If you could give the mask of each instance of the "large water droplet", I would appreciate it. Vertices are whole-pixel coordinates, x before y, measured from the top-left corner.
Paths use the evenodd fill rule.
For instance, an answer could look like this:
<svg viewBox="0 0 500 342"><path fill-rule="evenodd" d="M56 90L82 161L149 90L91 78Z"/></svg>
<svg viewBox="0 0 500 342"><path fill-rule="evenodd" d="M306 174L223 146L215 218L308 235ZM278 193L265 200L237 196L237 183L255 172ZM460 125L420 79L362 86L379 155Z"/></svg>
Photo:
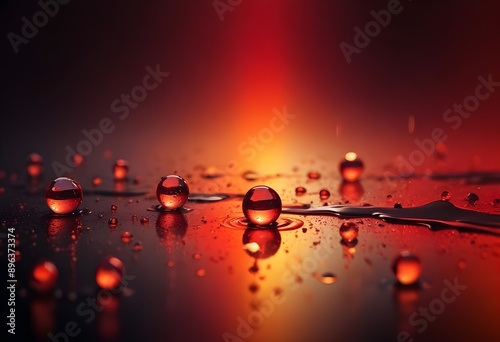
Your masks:
<svg viewBox="0 0 500 342"><path fill-rule="evenodd" d="M358 230L358 226L355 223L351 222L343 222L339 228L339 232L341 236L344 241L349 242L353 241L357 238L359 229Z"/></svg>
<svg viewBox="0 0 500 342"><path fill-rule="evenodd" d="M28 157L27 166L27 171L28 175L32 178L36 178L40 177L43 171L43 159L39 154L35 153L31 153Z"/></svg>
<svg viewBox="0 0 500 342"><path fill-rule="evenodd" d="M67 214L72 212L77 209L82 202L83 194L81 186L73 179L66 177L61 177L56 179L51 183L49 185L46 191L46 203L53 212L57 214Z"/></svg>
<svg viewBox="0 0 500 342"><path fill-rule="evenodd" d="M416 256L407 251L402 251L393 261L392 265L392 269L395 275L398 282L404 285L409 285L414 284L418 281L421 274L422 270L420 259Z"/></svg>
<svg viewBox="0 0 500 342"><path fill-rule="evenodd" d="M281 199L275 190L267 186L261 185L250 188L244 197L242 204L242 209L245 216L251 223L261 226L269 225L275 222L281 213L282 205Z"/></svg>
<svg viewBox="0 0 500 342"><path fill-rule="evenodd" d="M123 180L127 178L128 173L129 169L129 162L123 159L118 159L115 163L113 167L113 173L115 180Z"/></svg>
<svg viewBox="0 0 500 342"><path fill-rule="evenodd" d="M348 182L353 182L358 181L360 177L363 172L364 166L363 162L359 159L356 153L352 152L347 152L344 159L340 164L339 170L344 180Z"/></svg>
<svg viewBox="0 0 500 342"><path fill-rule="evenodd" d="M48 261L41 261L36 264L33 269L31 275L30 284L33 289L39 292L48 292L53 290L57 282L58 276L58 270L56 266L52 262Z"/></svg>
<svg viewBox="0 0 500 342"><path fill-rule="evenodd" d="M183 206L186 202L188 198L189 194L189 189L187 184L183 178L179 176L175 175L169 175L162 178L158 185L156 194L158 199L160 203L165 209L170 210L174 210L179 208Z"/></svg>
<svg viewBox="0 0 500 342"><path fill-rule="evenodd" d="M96 270L96 281L99 287L109 290L117 288L120 284L124 273L124 267L123 262L119 259L115 257L111 256L107 256L100 262Z"/></svg>

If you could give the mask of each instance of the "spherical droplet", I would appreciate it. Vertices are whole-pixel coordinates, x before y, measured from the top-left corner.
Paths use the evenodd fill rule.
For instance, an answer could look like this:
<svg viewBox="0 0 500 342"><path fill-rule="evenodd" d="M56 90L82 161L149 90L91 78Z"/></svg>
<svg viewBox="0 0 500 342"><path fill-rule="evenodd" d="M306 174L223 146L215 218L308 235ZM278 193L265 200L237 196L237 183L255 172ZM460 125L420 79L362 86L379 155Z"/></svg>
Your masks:
<svg viewBox="0 0 500 342"><path fill-rule="evenodd" d="M102 183L102 179L99 177L94 177L92 181L93 186L97 186L96 187L100 185Z"/></svg>
<svg viewBox="0 0 500 342"><path fill-rule="evenodd" d="M472 192L467 195L467 201L471 204L475 204L479 199L478 195L474 193L473 194Z"/></svg>
<svg viewBox="0 0 500 342"><path fill-rule="evenodd" d="M325 200L329 198L330 196L330 192L326 189L322 189L321 191L320 189L319 195L321 200Z"/></svg>
<svg viewBox="0 0 500 342"><path fill-rule="evenodd" d="M394 208L400 209L403 208L402 204L400 202L397 202L394 204Z"/></svg>
<svg viewBox="0 0 500 342"><path fill-rule="evenodd" d="M244 196L242 204L242 209L245 216L250 222L256 225L268 225L274 223L278 218L281 213L282 207L281 199L275 190L267 186L260 185L251 188Z"/></svg>
<svg viewBox="0 0 500 342"><path fill-rule="evenodd" d="M342 223L339 229L339 232L341 236L344 241L349 242L353 241L357 238L358 234L358 227L355 223L347 221Z"/></svg>
<svg viewBox="0 0 500 342"><path fill-rule="evenodd" d="M407 251L403 251L394 259L392 265L392 269L395 275L398 282L404 285L409 285L414 284L418 281L422 271L422 266L419 258Z"/></svg>
<svg viewBox="0 0 500 342"><path fill-rule="evenodd" d="M138 243L135 243L132 249L135 253L136 252L142 251L143 247L142 243L140 242L136 242Z"/></svg>
<svg viewBox="0 0 500 342"><path fill-rule="evenodd" d="M307 174L307 175L309 179L313 179L315 180L320 178L321 176L320 172L312 171Z"/></svg>
<svg viewBox="0 0 500 342"><path fill-rule="evenodd" d="M451 199L451 195L450 192L446 191L443 191L441 194L441 200L444 201L448 201Z"/></svg>
<svg viewBox="0 0 500 342"><path fill-rule="evenodd" d="M115 180L123 180L127 178L128 173L129 169L129 162L123 159L118 159L113 167L113 173Z"/></svg>
<svg viewBox="0 0 500 342"><path fill-rule="evenodd" d="M54 289L57 282L58 276L58 270L56 266L52 262L48 261L42 261L37 263L34 267L32 271L30 282L33 289L39 292L48 292Z"/></svg>
<svg viewBox="0 0 500 342"><path fill-rule="evenodd" d="M83 193L81 186L73 179L66 177L61 177L56 179L47 187L46 194L46 203L53 212L57 214L67 214L72 212L78 208L82 202Z"/></svg>
<svg viewBox="0 0 500 342"><path fill-rule="evenodd" d="M194 253L193 255L193 259L196 260L200 260L202 257L203 256L199 253Z"/></svg>
<svg viewBox="0 0 500 342"><path fill-rule="evenodd" d="M313 273L313 276L319 281L325 284L332 284L338 281L338 278L332 273L327 272L327 273L320 274L316 273Z"/></svg>
<svg viewBox="0 0 500 342"><path fill-rule="evenodd" d="M165 209L172 210L177 209L183 206L186 202L188 198L189 194L189 189L187 184L183 178L179 176L175 175L169 175L162 178L158 185L156 194L158 199L160 203Z"/></svg>
<svg viewBox="0 0 500 342"><path fill-rule="evenodd" d="M121 283L124 272L124 266L123 262L119 259L115 257L111 256L107 256L101 260L96 270L96 281L99 287L103 289L109 290L117 288Z"/></svg>
<svg viewBox="0 0 500 342"><path fill-rule="evenodd" d="M108 220L109 229L110 228L116 228L118 224L118 219L114 217L113 217Z"/></svg>
<svg viewBox="0 0 500 342"><path fill-rule="evenodd" d="M121 234L121 241L125 244L126 244L130 243L133 236L133 234L127 231L126 231Z"/></svg>
<svg viewBox="0 0 500 342"><path fill-rule="evenodd" d="M141 224L145 224L149 222L149 218L144 216L142 218L141 216L140 222Z"/></svg>
<svg viewBox="0 0 500 342"><path fill-rule="evenodd" d="M301 196L305 194L307 190L306 189L305 187L300 186L296 188L295 191L296 196Z"/></svg>
<svg viewBox="0 0 500 342"><path fill-rule="evenodd" d="M344 180L348 182L354 182L358 181L360 177L363 172L364 166L363 162L359 159L356 153L352 152L347 152L344 159L340 164L339 170Z"/></svg>
<svg viewBox="0 0 500 342"><path fill-rule="evenodd" d="M112 212L116 212L117 208L117 206L115 205L111 205L111 210Z"/></svg>
<svg viewBox="0 0 500 342"><path fill-rule="evenodd" d="M196 271L196 275L199 277L204 277L206 274L206 270L202 268L200 268Z"/></svg>
<svg viewBox="0 0 500 342"><path fill-rule="evenodd" d="M43 159L39 154L35 153L31 153L28 157L27 166L27 171L28 175L32 178L36 178L40 177L43 171Z"/></svg>

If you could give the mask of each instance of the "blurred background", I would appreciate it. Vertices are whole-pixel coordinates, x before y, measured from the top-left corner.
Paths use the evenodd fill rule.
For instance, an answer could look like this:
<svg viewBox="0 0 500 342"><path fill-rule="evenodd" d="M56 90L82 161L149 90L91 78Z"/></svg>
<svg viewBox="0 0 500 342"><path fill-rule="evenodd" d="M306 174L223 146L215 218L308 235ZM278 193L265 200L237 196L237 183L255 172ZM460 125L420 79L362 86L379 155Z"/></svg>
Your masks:
<svg viewBox="0 0 500 342"><path fill-rule="evenodd" d="M355 150L365 162L368 172L381 173L389 167L396 168L418 148L414 141L431 138L433 129L441 128L447 136L438 156L426 156L416 172L435 169L437 159L446 166L442 170L462 171L498 169L500 86L488 99L480 100L476 110L458 123L455 112L447 123L442 114L474 93L480 76L500 82L500 51L498 47L500 3L496 1L468 2L444 1L401 1L386 27L375 28L366 45L346 58L340 46L343 42L355 46L356 26L365 33L365 26L374 19L372 12L387 10L388 1L306 1L292 0L227 2L227 0L134 2L112 1L72 1L66 4L52 5L53 17L36 16L42 6L35 1L2 1L0 17L2 60L0 67L1 83L0 168L8 172L22 172L28 153L38 152L45 158L47 174L54 171L48 165L55 161L64 164L67 146L74 148L85 138L81 131L98 128L103 118L109 118L115 127L83 160L109 169L110 163L103 156L128 159L136 171L153 162L165 170L182 169L184 165L212 165L223 169L232 160L261 172L285 172L314 160L318 168L338 163L346 151ZM169 73L155 89L136 93L141 99L125 119L110 105L142 84L148 66ZM33 37L20 42L13 35L23 36L24 17L33 24L34 15L41 25ZM292 118L282 128L272 118L285 109Z"/></svg>

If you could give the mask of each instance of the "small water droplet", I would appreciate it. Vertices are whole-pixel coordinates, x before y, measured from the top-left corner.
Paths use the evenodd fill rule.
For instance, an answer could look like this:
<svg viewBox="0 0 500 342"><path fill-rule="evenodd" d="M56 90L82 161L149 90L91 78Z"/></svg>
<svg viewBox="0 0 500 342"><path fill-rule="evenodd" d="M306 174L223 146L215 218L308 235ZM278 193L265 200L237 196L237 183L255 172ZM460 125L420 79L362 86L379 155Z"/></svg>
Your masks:
<svg viewBox="0 0 500 342"><path fill-rule="evenodd" d="M242 202L242 209L245 216L250 222L256 225L269 225L275 222L281 213L282 205L281 199L275 190L267 186L261 185L250 188L245 195Z"/></svg>
<svg viewBox="0 0 500 342"><path fill-rule="evenodd" d="M98 215L98 219L99 217L100 219L104 217L104 214L103 213L99 213Z"/></svg>
<svg viewBox="0 0 500 342"><path fill-rule="evenodd" d="M75 168L76 167L82 164L84 158L83 157L83 156L77 153L71 157L71 158Z"/></svg>
<svg viewBox="0 0 500 342"><path fill-rule="evenodd" d="M203 256L199 253L194 253L193 255L193 259L196 260L200 260L202 257Z"/></svg>
<svg viewBox="0 0 500 342"><path fill-rule="evenodd" d="M145 224L149 222L149 218L144 216L140 219L141 224Z"/></svg>
<svg viewBox="0 0 500 342"><path fill-rule="evenodd" d="M322 189L321 191L320 189L319 195L321 200L325 200L329 198L330 196L330 192L326 189Z"/></svg>
<svg viewBox="0 0 500 342"><path fill-rule="evenodd" d="M473 194L472 192L467 195L467 201L472 205L476 203L479 199L478 195L474 193Z"/></svg>
<svg viewBox="0 0 500 342"><path fill-rule="evenodd" d="M422 266L419 258L407 251L403 251L392 261L392 270L395 275L397 280L400 284L407 285L415 284L418 281L422 271Z"/></svg>
<svg viewBox="0 0 500 342"><path fill-rule="evenodd" d="M259 179L260 177L260 176L257 172L249 170L247 171L245 171L242 175L243 178L248 181L254 181Z"/></svg>
<svg viewBox="0 0 500 342"><path fill-rule="evenodd" d="M296 196L301 196L305 194L307 190L306 189L305 187L300 186L296 188L295 191Z"/></svg>
<svg viewBox="0 0 500 342"><path fill-rule="evenodd" d="M359 229L358 230L358 226L355 223L347 221L342 223L339 229L339 232L341 236L344 241L349 242L353 241L357 238Z"/></svg>
<svg viewBox="0 0 500 342"><path fill-rule="evenodd" d="M174 210L179 208L183 206L186 202L188 198L189 194L189 189L187 184L183 178L177 175L169 175L162 178L157 187L157 191L156 193L158 200L163 207L168 210Z"/></svg>
<svg viewBox="0 0 500 342"><path fill-rule="evenodd" d="M83 192L81 186L73 179L66 177L60 177L51 182L47 188L46 193L46 203L53 212L57 214L68 214L77 209L82 202L83 196Z"/></svg>
<svg viewBox="0 0 500 342"><path fill-rule="evenodd" d="M92 182L93 186L97 187L98 186L101 184L102 184L102 179L99 177L94 177L92 180Z"/></svg>
<svg viewBox="0 0 500 342"><path fill-rule="evenodd" d="M116 228L118 223L118 219L114 217L113 217L108 220L109 229L110 228Z"/></svg>
<svg viewBox="0 0 500 342"><path fill-rule="evenodd" d="M48 292L54 289L57 282L58 276L58 270L56 266L52 262L48 261L39 261L34 267L32 271L31 276L30 283L32 288L38 292Z"/></svg>
<svg viewBox="0 0 500 342"><path fill-rule="evenodd" d="M399 209L403 208L402 204L400 202L396 202L394 205L394 208L399 208Z"/></svg>
<svg viewBox="0 0 500 342"><path fill-rule="evenodd" d="M103 289L109 290L117 288L121 283L124 272L124 266L123 262L119 259L113 256L108 256L103 258L97 267L95 276L97 285Z"/></svg>
<svg viewBox="0 0 500 342"><path fill-rule="evenodd" d="M207 179L213 179L221 177L223 174L222 172L215 167L211 166L207 168L201 173L201 177Z"/></svg>
<svg viewBox="0 0 500 342"><path fill-rule="evenodd" d="M28 157L27 166L27 171L28 175L32 178L39 178L41 175L43 171L43 159L39 154L35 153L31 153Z"/></svg>
<svg viewBox="0 0 500 342"><path fill-rule="evenodd" d="M115 180L123 180L127 178L129 167L129 162L124 159L118 159L113 167L113 175L115 178Z"/></svg>
<svg viewBox="0 0 500 342"><path fill-rule="evenodd" d="M199 277L204 277L206 274L206 270L204 268L200 268L196 271L196 275Z"/></svg>
<svg viewBox="0 0 500 342"><path fill-rule="evenodd" d="M141 242L136 242L132 248L132 249L134 252L138 252L143 250L143 246Z"/></svg>
<svg viewBox="0 0 500 342"><path fill-rule="evenodd" d="M127 231L126 231L121 234L121 241L125 244L126 244L130 243L133 236L133 234Z"/></svg>
<svg viewBox="0 0 500 342"><path fill-rule="evenodd" d="M315 171L312 171L308 173L307 176L310 179L316 180L320 178L321 178L321 174L320 173Z"/></svg>
<svg viewBox="0 0 500 342"><path fill-rule="evenodd" d="M116 212L117 208L117 206L115 205L111 205L111 210L112 212Z"/></svg>
<svg viewBox="0 0 500 342"><path fill-rule="evenodd" d="M131 216L131 220L134 221L138 220L137 219L137 215L136 214L132 214Z"/></svg>
<svg viewBox="0 0 500 342"><path fill-rule="evenodd" d="M338 281L338 278L332 273L327 273L329 272L321 274L313 273L313 275L316 279L325 284L332 284Z"/></svg>
<svg viewBox="0 0 500 342"><path fill-rule="evenodd" d="M364 169L364 165L362 161L358 157L356 153L352 152L347 152L344 159L340 164L339 169L344 181L350 182L354 182L358 181Z"/></svg>
<svg viewBox="0 0 500 342"><path fill-rule="evenodd" d="M450 201L451 197L451 193L447 191L443 191L441 194L441 199L442 201L446 201L446 202Z"/></svg>

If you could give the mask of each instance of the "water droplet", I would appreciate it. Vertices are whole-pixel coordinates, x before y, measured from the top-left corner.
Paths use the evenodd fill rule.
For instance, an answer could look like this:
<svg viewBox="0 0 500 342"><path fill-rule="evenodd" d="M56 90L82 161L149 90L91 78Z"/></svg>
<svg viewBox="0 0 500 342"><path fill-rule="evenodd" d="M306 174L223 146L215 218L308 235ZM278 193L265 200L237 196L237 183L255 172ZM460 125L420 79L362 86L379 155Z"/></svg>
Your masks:
<svg viewBox="0 0 500 342"><path fill-rule="evenodd" d="M130 243L133 236L133 234L127 231L126 231L121 234L121 241L125 244L126 244Z"/></svg>
<svg viewBox="0 0 500 342"><path fill-rule="evenodd" d="M441 194L441 200L444 201L450 201L451 197L451 193L447 191L443 191Z"/></svg>
<svg viewBox="0 0 500 342"><path fill-rule="evenodd" d="M83 156L79 154L74 154L71 158L72 161L74 165L74 167L76 167L82 164L83 160Z"/></svg>
<svg viewBox="0 0 500 342"><path fill-rule="evenodd" d="M394 205L394 208L398 208L399 209L403 208L402 204L400 202L396 202Z"/></svg>
<svg viewBox="0 0 500 342"><path fill-rule="evenodd" d="M321 274L313 273L313 275L316 279L325 284L332 284L338 281L338 278L332 273L325 273Z"/></svg>
<svg viewBox="0 0 500 342"><path fill-rule="evenodd" d="M162 178L158 185L156 194L158 199L160 203L165 209L170 210L174 210L179 208L183 206L186 202L188 198L189 194L189 189L187 184L183 178L177 175L169 175Z"/></svg>
<svg viewBox="0 0 500 342"><path fill-rule="evenodd" d="M345 182L354 182L358 181L361 176L363 172L364 167L363 162L359 159L357 154L353 152L347 152L344 159L340 164L340 173Z"/></svg>
<svg viewBox="0 0 500 342"><path fill-rule="evenodd" d="M116 228L118 223L118 219L114 217L113 217L108 220L109 229L110 228Z"/></svg>
<svg viewBox="0 0 500 342"><path fill-rule="evenodd" d="M472 192L467 195L467 201L472 205L476 203L479 199L478 195L474 193L473 194Z"/></svg>
<svg viewBox="0 0 500 342"><path fill-rule="evenodd" d="M149 222L149 218L144 216L140 219L141 224L145 224Z"/></svg>
<svg viewBox="0 0 500 342"><path fill-rule="evenodd" d="M82 202L83 194L81 186L73 179L66 177L61 177L56 179L47 187L46 194L46 203L53 212L57 214L68 214L77 209Z"/></svg>
<svg viewBox="0 0 500 342"><path fill-rule="evenodd" d="M275 222L281 213L282 205L281 199L275 190L267 186L261 185L250 188L244 197L242 204L242 209L245 216L250 222L256 225L269 225Z"/></svg>
<svg viewBox="0 0 500 342"><path fill-rule="evenodd" d="M117 206L115 205L111 205L111 210L112 212L116 212L117 208Z"/></svg>
<svg viewBox="0 0 500 342"><path fill-rule="evenodd" d="M249 170L247 171L245 171L242 175L243 178L248 181L254 181L259 179L260 177L260 176L257 172Z"/></svg>
<svg viewBox="0 0 500 342"><path fill-rule="evenodd" d="M325 200L329 198L330 196L330 192L328 190L324 189L322 189L321 191L320 189L319 195L321 200Z"/></svg>
<svg viewBox="0 0 500 342"><path fill-rule="evenodd" d="M36 178L40 177L43 171L43 159L39 154L35 153L31 153L28 157L27 166L27 171L28 175L32 178Z"/></svg>
<svg viewBox="0 0 500 342"><path fill-rule="evenodd" d="M320 172L312 171L308 173L307 176L309 179L313 179L316 180L320 178L321 176Z"/></svg>
<svg viewBox="0 0 500 342"><path fill-rule="evenodd" d="M402 251L393 261L392 265L392 269L396 277L397 281L401 284L405 285L409 285L417 283L421 274L422 270L422 266L419 258L407 251Z"/></svg>
<svg viewBox="0 0 500 342"><path fill-rule="evenodd" d="M124 266L123 262L119 259L115 257L111 256L107 256L101 260L96 270L95 279L96 277L96 282L100 288L108 290L114 289L118 287L121 283L124 272Z"/></svg>
<svg viewBox="0 0 500 342"><path fill-rule="evenodd" d="M305 194L307 190L306 189L305 187L300 186L296 188L295 191L296 196L301 196Z"/></svg>
<svg viewBox="0 0 500 342"><path fill-rule="evenodd" d="M129 169L129 162L123 159L117 159L113 168L113 173L115 180L123 180L127 178L128 173Z"/></svg>
<svg viewBox="0 0 500 342"><path fill-rule="evenodd" d="M221 177L223 174L222 172L215 167L211 166L207 168L201 173L201 177L207 179L213 179Z"/></svg>
<svg viewBox="0 0 500 342"><path fill-rule="evenodd" d="M200 260L202 257L203 256L199 253L194 253L193 255L193 259L196 260Z"/></svg>
<svg viewBox="0 0 500 342"><path fill-rule="evenodd" d="M92 182L93 186L97 186L96 187L100 185L102 183L102 179L99 177L94 177L92 180Z"/></svg>
<svg viewBox="0 0 500 342"><path fill-rule="evenodd" d="M131 220L134 221L138 220L137 219L137 215L136 214L132 214L131 216Z"/></svg>
<svg viewBox="0 0 500 342"><path fill-rule="evenodd" d="M204 277L206 274L206 270L202 268L200 268L196 271L196 275L199 277Z"/></svg>
<svg viewBox="0 0 500 342"><path fill-rule="evenodd" d="M57 282L58 276L58 270L56 266L52 262L48 261L39 261L34 267L32 271L30 282L33 289L39 292L48 292L54 289Z"/></svg>
<svg viewBox="0 0 500 342"><path fill-rule="evenodd" d="M347 221L342 223L339 229L339 232L341 236L344 241L349 242L356 240L359 231L358 227L355 223Z"/></svg>
<svg viewBox="0 0 500 342"><path fill-rule="evenodd" d="M143 250L143 246L141 242L136 242L133 247L132 249L134 252L138 252Z"/></svg>

